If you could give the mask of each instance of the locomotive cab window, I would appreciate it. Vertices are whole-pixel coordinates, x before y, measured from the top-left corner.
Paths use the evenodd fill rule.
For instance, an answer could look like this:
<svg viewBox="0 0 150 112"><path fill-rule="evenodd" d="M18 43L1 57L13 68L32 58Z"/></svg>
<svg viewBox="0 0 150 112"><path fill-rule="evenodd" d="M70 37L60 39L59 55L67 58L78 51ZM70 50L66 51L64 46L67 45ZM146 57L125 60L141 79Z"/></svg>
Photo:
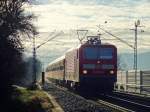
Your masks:
<svg viewBox="0 0 150 112"><path fill-rule="evenodd" d="M84 59L94 60L97 59L112 59L113 57L113 49L111 48L102 48L96 47L90 48L92 47L88 47L84 48L84 52L83 50L84 55Z"/></svg>
<svg viewBox="0 0 150 112"><path fill-rule="evenodd" d="M112 59L113 57L113 49L111 48L101 48L99 49L100 55L99 53L98 58L103 59Z"/></svg>

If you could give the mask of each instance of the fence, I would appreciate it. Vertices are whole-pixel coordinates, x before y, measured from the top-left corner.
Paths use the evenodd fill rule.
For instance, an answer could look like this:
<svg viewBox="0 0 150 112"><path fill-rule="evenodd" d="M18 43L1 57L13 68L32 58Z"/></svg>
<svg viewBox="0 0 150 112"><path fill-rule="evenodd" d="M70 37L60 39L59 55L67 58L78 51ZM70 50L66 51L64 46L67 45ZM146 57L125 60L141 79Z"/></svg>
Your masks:
<svg viewBox="0 0 150 112"><path fill-rule="evenodd" d="M121 90L128 92L130 92L142 94L150 95L150 71L137 71L137 74L135 74L135 71L119 71L118 70L117 77L116 89Z"/></svg>

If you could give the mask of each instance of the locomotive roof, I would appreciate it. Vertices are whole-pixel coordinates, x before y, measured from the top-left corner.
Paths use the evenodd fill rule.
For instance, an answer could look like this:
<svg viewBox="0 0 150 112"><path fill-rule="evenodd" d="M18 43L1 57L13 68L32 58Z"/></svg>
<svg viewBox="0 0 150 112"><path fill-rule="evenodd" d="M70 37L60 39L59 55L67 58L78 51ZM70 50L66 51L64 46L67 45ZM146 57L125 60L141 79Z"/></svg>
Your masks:
<svg viewBox="0 0 150 112"><path fill-rule="evenodd" d="M66 53L75 49L77 49L81 47L82 45L86 45L88 43L84 43L77 46L78 47L73 47L66 51ZM102 43L99 45L110 45L115 46L113 44L107 43Z"/></svg>

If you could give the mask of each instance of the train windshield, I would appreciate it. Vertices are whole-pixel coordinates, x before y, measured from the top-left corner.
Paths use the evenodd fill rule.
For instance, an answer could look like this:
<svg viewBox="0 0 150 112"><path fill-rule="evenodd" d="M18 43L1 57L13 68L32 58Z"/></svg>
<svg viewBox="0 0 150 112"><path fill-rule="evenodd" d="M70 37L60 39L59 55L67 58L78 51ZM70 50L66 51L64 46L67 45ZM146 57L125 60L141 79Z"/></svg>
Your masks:
<svg viewBox="0 0 150 112"><path fill-rule="evenodd" d="M94 60L97 59L112 59L113 57L113 49L111 48L103 48L93 47L95 48L91 47L88 47L84 48L84 52L83 50L84 54L84 59Z"/></svg>

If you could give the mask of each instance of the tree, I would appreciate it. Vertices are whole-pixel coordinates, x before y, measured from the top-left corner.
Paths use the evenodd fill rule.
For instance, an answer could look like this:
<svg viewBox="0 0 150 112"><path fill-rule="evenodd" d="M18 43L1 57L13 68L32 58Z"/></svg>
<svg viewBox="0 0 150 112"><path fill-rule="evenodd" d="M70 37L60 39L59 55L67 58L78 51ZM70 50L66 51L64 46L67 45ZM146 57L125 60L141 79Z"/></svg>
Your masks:
<svg viewBox="0 0 150 112"><path fill-rule="evenodd" d="M29 14L25 13L25 9L23 7L26 3L27 5L28 0L0 0L0 78L1 76L0 85L0 90L1 88L3 92L6 96L6 93L9 93L9 88L12 83L13 85L13 78L19 73L18 71L20 66L22 62L22 54L24 50L23 44L22 43L21 38L25 38L27 37L32 38L35 34L36 36L37 32L36 29L32 23L32 20L36 17L32 14Z"/></svg>

